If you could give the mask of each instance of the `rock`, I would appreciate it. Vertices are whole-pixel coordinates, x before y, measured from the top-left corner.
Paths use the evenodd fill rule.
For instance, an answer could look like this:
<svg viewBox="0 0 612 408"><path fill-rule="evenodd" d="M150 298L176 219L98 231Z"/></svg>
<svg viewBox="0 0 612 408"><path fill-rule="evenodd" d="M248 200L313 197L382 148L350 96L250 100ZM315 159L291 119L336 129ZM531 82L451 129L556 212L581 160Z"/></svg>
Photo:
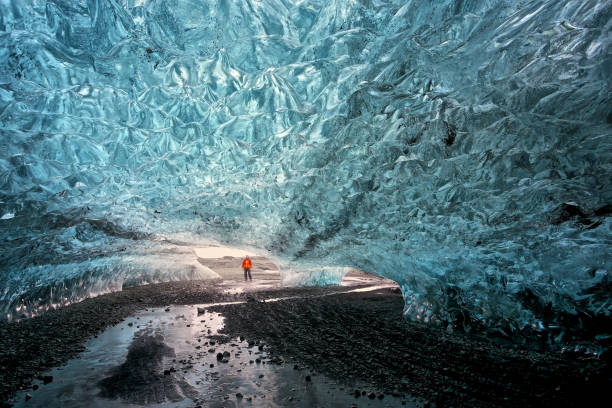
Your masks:
<svg viewBox="0 0 612 408"><path fill-rule="evenodd" d="M356 389L354 392L354 396L355 398L359 398L361 396L361 392L360 391Z"/></svg>
<svg viewBox="0 0 612 408"><path fill-rule="evenodd" d="M309 375L308 374L305 378L306 381L309 382L311 381L311 376Z"/></svg>
<svg viewBox="0 0 612 408"><path fill-rule="evenodd" d="M40 387L36 384L34 384L32 387L33 390L36 390Z"/></svg>
<svg viewBox="0 0 612 408"><path fill-rule="evenodd" d="M384 393L383 395L382 393L378 395L378 399L380 399L380 400L384 399L385 395L384 397Z"/></svg>
<svg viewBox="0 0 612 408"><path fill-rule="evenodd" d="M209 366L210 368L214 368L214 364L211 363Z"/></svg>
<svg viewBox="0 0 612 408"><path fill-rule="evenodd" d="M235 394L237 399L241 399L243 398L243 394L239 392Z"/></svg>
<svg viewBox="0 0 612 408"><path fill-rule="evenodd" d="M216 357L218 361L219 361L223 360L224 356L223 358L223 353L217 353Z"/></svg>
<svg viewBox="0 0 612 408"><path fill-rule="evenodd" d="M205 312L205 308L202 308L198 307L197 310L198 315L206 313Z"/></svg>
<svg viewBox="0 0 612 408"><path fill-rule="evenodd" d="M166 312L170 312L170 308L166 308L165 311Z"/></svg>
<svg viewBox="0 0 612 408"><path fill-rule="evenodd" d="M595 215L600 216L604 216L612 214L612 204L608 204L594 211Z"/></svg>
<svg viewBox="0 0 612 408"><path fill-rule="evenodd" d="M230 357L230 353L228 351L224 351L223 353L223 357L225 358L229 358Z"/></svg>
<svg viewBox="0 0 612 408"><path fill-rule="evenodd" d="M31 399L32 397L32 395L28 393L27 393L25 397L25 401L27 401Z"/></svg>
<svg viewBox="0 0 612 408"><path fill-rule="evenodd" d="M376 398L376 395L372 392L371 391L368 395L368 398L373 400L374 399Z"/></svg>
<svg viewBox="0 0 612 408"><path fill-rule="evenodd" d="M580 222L585 223L591 223L585 221L586 217L585 212L581 209L577 203L573 202L567 202L562 204L553 211L552 210L551 219L552 224L557 225L572 219L576 219Z"/></svg>
<svg viewBox="0 0 612 408"><path fill-rule="evenodd" d="M164 370L164 375L170 375L170 371L171 370L168 369Z"/></svg>
<svg viewBox="0 0 612 408"><path fill-rule="evenodd" d="M53 376L48 375L43 377L43 382L44 384L48 384L52 382L53 380Z"/></svg>
<svg viewBox="0 0 612 408"><path fill-rule="evenodd" d="M263 378L264 376L264 374L260 374L259 377L259 378Z"/></svg>

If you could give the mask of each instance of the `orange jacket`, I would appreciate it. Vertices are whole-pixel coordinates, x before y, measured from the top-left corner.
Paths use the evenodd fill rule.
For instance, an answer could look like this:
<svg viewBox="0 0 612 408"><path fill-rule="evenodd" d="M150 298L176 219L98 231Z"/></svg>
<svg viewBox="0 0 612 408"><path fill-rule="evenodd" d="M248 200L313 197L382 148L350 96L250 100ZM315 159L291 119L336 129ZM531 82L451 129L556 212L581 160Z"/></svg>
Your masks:
<svg viewBox="0 0 612 408"><path fill-rule="evenodd" d="M252 267L252 263L250 259L249 258L245 258L242 263L242 268L246 269L250 269Z"/></svg>

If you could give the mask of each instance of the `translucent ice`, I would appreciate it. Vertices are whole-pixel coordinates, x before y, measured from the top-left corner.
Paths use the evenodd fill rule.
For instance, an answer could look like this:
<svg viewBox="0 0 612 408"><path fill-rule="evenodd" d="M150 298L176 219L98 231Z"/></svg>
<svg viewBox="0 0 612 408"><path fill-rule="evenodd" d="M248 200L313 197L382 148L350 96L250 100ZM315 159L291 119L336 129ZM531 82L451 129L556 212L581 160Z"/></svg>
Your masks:
<svg viewBox="0 0 612 408"><path fill-rule="evenodd" d="M407 315L456 327L489 326L507 331L550 324L573 327L610 312L612 136L610 35L612 4L604 0L537 1L475 0L466 1L224 0L0 0L0 186L0 299L5 315L24 305L56 302L49 289L60 284L82 296L117 287L117 278L151 281L150 262L134 268L134 261L168 246L180 247L210 240L265 250L283 265L283 280L288 283L329 283L341 279L343 267L355 267L394 279L403 287ZM168 278L188 278L192 275L174 267L162 274Z"/></svg>

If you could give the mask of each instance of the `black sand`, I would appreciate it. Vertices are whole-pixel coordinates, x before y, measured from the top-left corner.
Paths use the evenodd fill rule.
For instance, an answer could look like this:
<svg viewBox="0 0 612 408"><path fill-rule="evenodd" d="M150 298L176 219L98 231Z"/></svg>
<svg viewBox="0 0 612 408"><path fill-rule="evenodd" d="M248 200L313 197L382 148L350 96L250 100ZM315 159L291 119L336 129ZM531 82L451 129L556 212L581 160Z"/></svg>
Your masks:
<svg viewBox="0 0 612 408"><path fill-rule="evenodd" d="M389 395L409 393L427 401L424 405L481 407L552 406L600 406L595 398L604 396L611 383L609 367L593 356L536 351L509 345L501 345L478 335L449 334L436 327L407 322L401 316L403 302L398 290L382 289L373 292L341 293L354 288L338 287L295 289L265 286L246 291L231 291L231 285L211 282L175 282L129 288L121 292L101 296L51 311L41 316L16 323L0 322L0 406L9 406L14 392L31 387L32 380L49 368L60 365L81 352L87 339L141 309L169 305L209 303L249 299L246 303L213 307L226 317L224 332L232 337L243 336L248 340L265 342L276 363L293 365L326 375L350 385L355 379ZM298 298L265 303L268 299L289 296ZM122 373L118 371L115 379L120 382ZM369 278L372 285L377 278Z"/></svg>

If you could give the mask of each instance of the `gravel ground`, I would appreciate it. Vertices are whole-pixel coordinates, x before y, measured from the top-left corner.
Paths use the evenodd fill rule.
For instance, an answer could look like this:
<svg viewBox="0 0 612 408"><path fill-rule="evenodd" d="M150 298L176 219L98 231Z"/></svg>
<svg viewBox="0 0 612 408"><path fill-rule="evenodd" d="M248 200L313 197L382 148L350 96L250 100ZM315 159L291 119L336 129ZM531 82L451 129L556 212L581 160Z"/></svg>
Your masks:
<svg viewBox="0 0 612 408"><path fill-rule="evenodd" d="M103 295L47 312L41 316L12 323L0 322L0 407L10 406L10 400L16 391L29 388L33 379L41 376L43 372L53 367L61 365L84 350L84 344L88 338L96 335L109 326L117 324L137 311L145 308L172 305L198 304L246 300L255 292L247 289L238 293L230 291L234 287L226 282L189 281L163 283L127 288L122 291ZM348 287L328 287L326 288L288 288L256 289L257 297L263 299L282 297L318 295L348 290Z"/></svg>
<svg viewBox="0 0 612 408"><path fill-rule="evenodd" d="M294 299L277 302L257 302L212 308L226 317L224 332L231 336L242 336L267 343L271 353L288 362L303 365L319 371L330 377L342 379L349 385L354 379L365 380L390 395L407 393L427 399L425 406L456 407L524 407L607 406L607 391L612 383L609 369L599 360L582 356L542 352L496 343L479 335L449 334L435 327L405 321L401 316L403 301L401 295L394 290L385 289L374 292L340 294L312 299Z"/></svg>
<svg viewBox="0 0 612 408"><path fill-rule="evenodd" d="M129 288L120 292L103 295L48 312L41 316L13 323L0 322L0 406L10 406L11 398L17 390L31 388L31 382L49 368L61 365L81 352L87 339L144 308L171 305L199 304L242 300L246 303L213 307L226 317L225 334L265 342L277 362L300 365L350 384L355 378L389 394L406 392L427 400L425 406L513 407L520 406L604 406L596 398L604 396L612 383L609 368L599 360L585 356L536 351L509 345L501 345L481 336L447 333L435 327L405 321L401 316L403 301L397 289L382 289L371 292L346 292L357 287L297 288L269 288L231 292L226 283L193 281L166 283ZM264 300L281 297L298 297L269 303ZM370 285L377 283L370 278Z"/></svg>

